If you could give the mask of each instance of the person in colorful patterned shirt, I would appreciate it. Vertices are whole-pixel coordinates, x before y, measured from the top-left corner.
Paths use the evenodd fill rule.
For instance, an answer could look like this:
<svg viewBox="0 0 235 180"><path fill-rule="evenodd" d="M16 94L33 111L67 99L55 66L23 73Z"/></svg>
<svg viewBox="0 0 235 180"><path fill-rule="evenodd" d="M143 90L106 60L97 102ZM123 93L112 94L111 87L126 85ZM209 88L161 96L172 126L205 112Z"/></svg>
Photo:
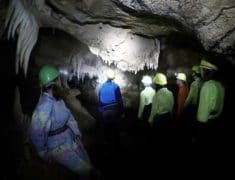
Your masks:
<svg viewBox="0 0 235 180"><path fill-rule="evenodd" d="M39 78L41 86L42 86L43 92L35 109L32 118L29 129L29 138L32 144L41 158L46 161L53 161L58 163L66 167L72 171L80 175L88 175L95 170L94 169L91 163L87 153L83 146L81 141L82 135L74 118L70 111L66 106L64 102L61 98L60 81L59 76L59 72L57 68L51 65L44 65L41 69L39 73Z"/></svg>

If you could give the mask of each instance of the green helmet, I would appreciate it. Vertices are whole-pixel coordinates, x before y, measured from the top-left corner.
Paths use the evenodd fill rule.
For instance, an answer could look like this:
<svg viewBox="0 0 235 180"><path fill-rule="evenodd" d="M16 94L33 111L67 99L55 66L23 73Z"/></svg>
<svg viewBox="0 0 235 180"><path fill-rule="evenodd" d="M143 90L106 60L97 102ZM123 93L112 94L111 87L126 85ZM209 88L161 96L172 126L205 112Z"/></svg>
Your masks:
<svg viewBox="0 0 235 180"><path fill-rule="evenodd" d="M42 86L46 86L46 85L54 80L59 76L59 72L57 68L51 65L44 65L41 69L39 73L39 79L40 83Z"/></svg>

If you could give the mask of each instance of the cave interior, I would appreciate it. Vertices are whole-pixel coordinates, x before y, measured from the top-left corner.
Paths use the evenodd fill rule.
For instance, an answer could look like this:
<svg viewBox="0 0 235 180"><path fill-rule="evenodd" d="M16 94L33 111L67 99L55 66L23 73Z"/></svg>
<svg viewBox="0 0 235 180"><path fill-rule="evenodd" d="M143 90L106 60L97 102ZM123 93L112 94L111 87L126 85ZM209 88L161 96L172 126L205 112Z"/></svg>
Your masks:
<svg viewBox="0 0 235 180"><path fill-rule="evenodd" d="M1 24L5 18L0 19L0 41L1 76L3 80L2 89L2 129L4 165L2 179L11 179L16 177L22 179L77 179L76 175L57 164L47 164L37 157L29 145L27 137L27 130L32 114L40 95L40 89L38 81L38 74L41 67L45 64L52 64L60 69L60 75L65 93L65 102L71 110L84 134L84 142L93 163L101 172L104 179L125 179L129 178L162 179L191 179L205 177L231 177L232 168L228 164L232 163L233 154L233 134L234 130L233 113L235 88L234 84L235 70L234 23L229 23L235 21L234 3L227 1L224 6L220 5L221 10L214 22L227 13L232 16L228 22L224 21L224 28L229 24L232 30L228 31L222 29L224 36L212 42L213 36L207 38L202 35L203 31L199 31L195 25L190 28L173 13L174 8L172 4L172 12L167 16L152 4L151 11L145 1L119 1L112 1L112 7L109 1L61 1L56 2L52 0L44 1L17 1L11 0L12 5L22 2L26 4L31 2L33 7L27 15L36 18L35 22L42 21L42 25L38 28L36 41L32 42L34 38L28 37L28 41L23 40L19 24L14 37L8 37L9 32ZM139 94L142 89L141 79L145 74L154 77L157 71L166 74L168 81L168 86L172 91L176 100L177 92L175 73L184 72L187 76L188 86L192 81L191 67L199 63L204 56L219 67L218 78L225 88L224 108L215 139L214 149L203 149L192 144L192 135L190 129L180 144L176 144L163 154L159 154L159 158L163 156L162 164L153 162L153 154L149 137L149 133L137 117L139 102ZM120 86L125 110L125 116L122 120L121 149L119 153L107 159L107 152L103 145L102 135L97 124L100 118L98 110L98 98L97 94L99 86L105 81L104 71L109 68L114 69L117 74L115 80ZM73 72L80 81L75 92L70 86L69 81ZM0 8L0 14L6 14L9 5L6 1L2 0L4 8ZM45 3L55 14L43 16ZM95 130L87 128L93 123L95 124ZM208 28L206 32L213 34L213 29ZM19 44L20 39L25 42L25 46ZM209 24L202 24L200 30L207 26ZM84 18L79 23L77 18ZM113 9L105 9L105 4L108 8L113 7ZM31 35L37 33L33 29ZM35 7L40 9L35 13ZM114 15L120 15L115 20ZM161 4L163 8L168 5ZM53 17L45 20L48 16ZM182 10L182 14L187 12Z"/></svg>

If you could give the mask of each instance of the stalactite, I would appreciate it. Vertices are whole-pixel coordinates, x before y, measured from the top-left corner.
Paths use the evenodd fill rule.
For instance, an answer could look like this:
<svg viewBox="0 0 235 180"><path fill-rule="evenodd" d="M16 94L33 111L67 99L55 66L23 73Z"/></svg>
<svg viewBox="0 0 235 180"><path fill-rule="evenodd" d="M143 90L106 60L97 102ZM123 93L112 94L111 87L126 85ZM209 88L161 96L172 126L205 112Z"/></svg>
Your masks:
<svg viewBox="0 0 235 180"><path fill-rule="evenodd" d="M19 69L19 68L23 68L25 76L26 76L27 72L30 55L33 48L37 41L38 35L39 26L35 18L25 6L21 0L10 0L7 16L5 24L5 29L7 29L7 35L8 39L13 38L17 35L18 35L17 46L16 59L15 66L16 72L18 75Z"/></svg>
<svg viewBox="0 0 235 180"><path fill-rule="evenodd" d="M102 43L98 48L94 45L89 46L89 50L94 54L98 56L108 65L114 64L118 68L123 71L128 71L136 73L139 71L144 69L144 67L148 67L148 69L157 69L160 50L160 44L159 40L155 39L146 39L137 35L133 35L125 30L116 29L109 26L105 32L99 32L101 40L98 40ZM118 30L122 32L127 35L120 36L119 34L118 38L115 34ZM111 41L111 37L117 37ZM124 69L123 64L126 64ZM104 29L106 28L102 28L102 30ZM110 38L107 37L110 36Z"/></svg>

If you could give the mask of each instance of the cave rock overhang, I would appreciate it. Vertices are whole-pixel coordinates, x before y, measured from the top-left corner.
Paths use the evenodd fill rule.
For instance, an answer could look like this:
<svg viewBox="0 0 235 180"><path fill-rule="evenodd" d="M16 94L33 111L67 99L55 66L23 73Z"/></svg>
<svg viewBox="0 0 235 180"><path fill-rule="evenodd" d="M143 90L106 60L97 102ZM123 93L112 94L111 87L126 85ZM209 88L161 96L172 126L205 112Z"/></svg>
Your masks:
<svg viewBox="0 0 235 180"><path fill-rule="evenodd" d="M37 40L39 27L47 26L57 28L65 31L89 46L90 50L95 53L100 55L105 61L110 61L125 69L131 70L141 68L143 65L134 68L124 62L122 58L117 58L114 54L121 50L120 43L124 45L135 42L141 42L146 41L145 38L137 36L135 33L155 37L159 33L156 27L158 27L158 20L162 18L166 20L171 20L165 22L165 26L161 24L163 28L167 29L171 32L174 31L189 32L199 39L205 50L223 54L232 54L234 49L235 27L234 28L235 20L235 4L231 1L224 1L219 3L216 1L195 1L191 0L186 3L183 1L165 1L161 0L153 1L143 1L135 0L131 1L115 0L110 1L106 0L73 1L67 0L60 1L50 0L10 0L8 11L5 23L8 28L8 37L13 37L18 33L18 40L16 58L16 72L21 66L27 73L28 62L31 51ZM102 36L105 32L109 37L111 34L109 30L117 28L124 29L119 27L125 27L123 35L120 36L120 39L114 38L115 45L110 47L105 47L106 42L110 46L110 41L101 41L100 45L97 45L99 38L98 34ZM153 55L152 57L156 58L156 54L152 47L137 47L137 49L148 49ZM154 62L156 59L151 59L149 67L158 66ZM148 56L142 56L141 60L148 63ZM152 40L152 44L156 44L156 41ZM117 51L113 50L116 45ZM148 15L146 18L141 15ZM132 60L123 59L129 62ZM111 28L106 28L111 24ZM115 59L110 59L112 55ZM95 34L99 29L99 33ZM147 52L146 54L152 54Z"/></svg>
<svg viewBox="0 0 235 180"><path fill-rule="evenodd" d="M149 69L156 69L158 65L158 59L160 51L160 42L155 38L147 38L133 33L131 29L124 28L118 27L114 27L108 24L97 23L95 24L91 24L79 26L75 33L70 33L76 38L87 45L92 53L100 57L103 61L109 65L113 64L119 69L123 71L128 71L136 73L140 70L142 70L146 67ZM8 27L8 38L14 37L17 33L18 37L16 59L16 71L18 74L19 68L23 67L25 75L27 73L28 63L30 58L30 54L33 48L37 41L40 26L36 18L22 1L18 1L12 0L10 3L6 23L6 27Z"/></svg>

